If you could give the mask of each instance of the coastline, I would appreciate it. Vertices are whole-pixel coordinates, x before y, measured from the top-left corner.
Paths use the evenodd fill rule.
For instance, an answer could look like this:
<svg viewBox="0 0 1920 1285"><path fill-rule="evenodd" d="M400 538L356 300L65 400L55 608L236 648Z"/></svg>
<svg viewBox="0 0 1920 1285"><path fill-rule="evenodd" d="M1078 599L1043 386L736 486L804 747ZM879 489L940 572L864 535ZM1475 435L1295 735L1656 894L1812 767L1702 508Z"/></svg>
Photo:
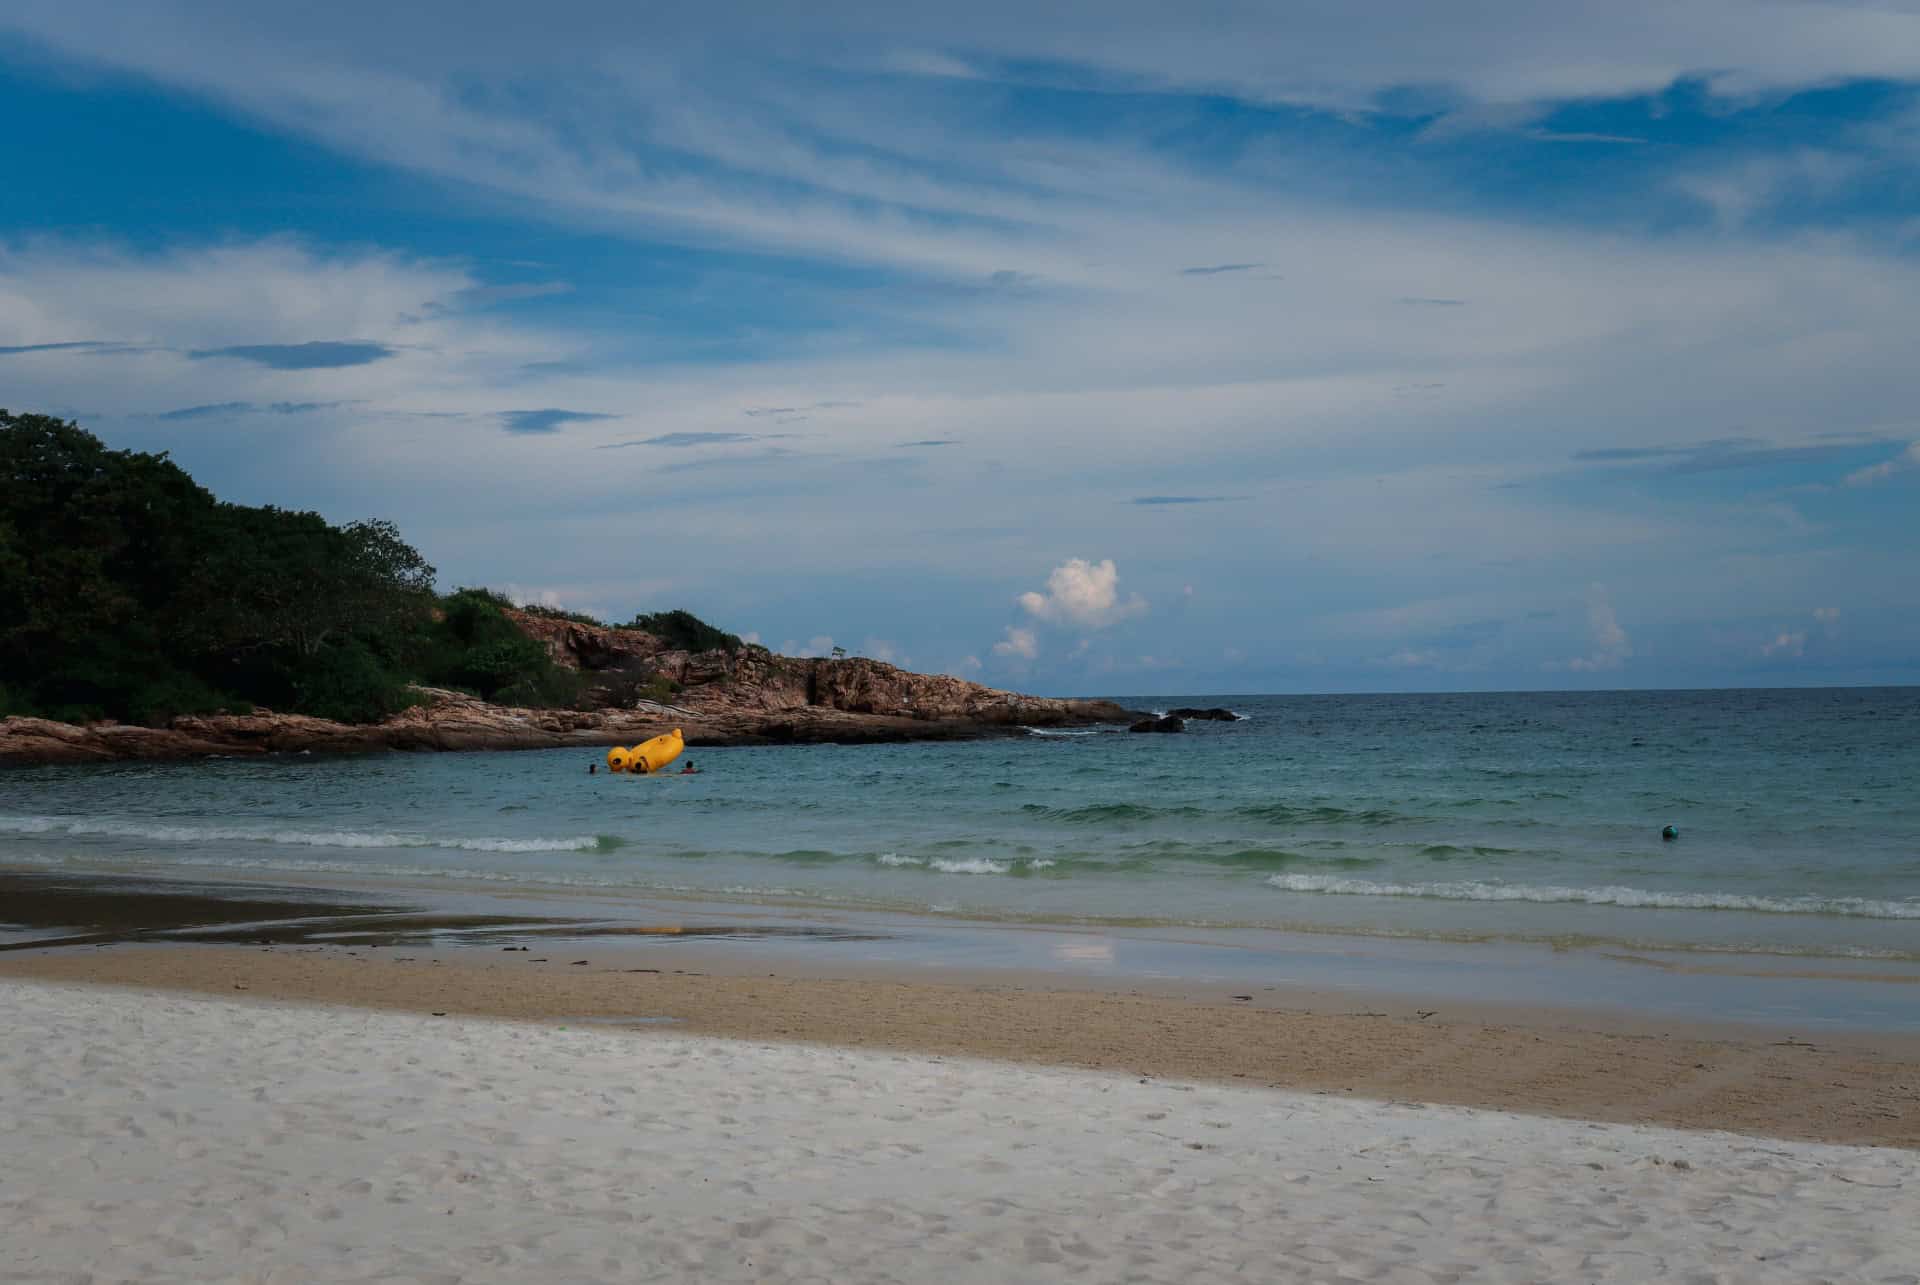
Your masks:
<svg viewBox="0 0 1920 1285"><path fill-rule="evenodd" d="M1745 1282L1898 1278L1920 1247L1907 1207L1920 1180L1920 1033L1709 1024L1650 1016L1224 981L1207 968L1162 978L1096 969L1141 959L1111 934L971 927L973 959L1082 961L1096 972L955 966L949 930L763 907L583 900L556 890L442 900L426 888L0 871L0 1022L31 1035L0 1048L0 1148L17 1162L0 1173L0 1271L30 1278L259 1279L884 1281L1046 1279L1635 1281L1734 1273ZM1213 942L1212 961L1273 958ZM1155 961L1200 944L1154 938Z"/></svg>
<svg viewBox="0 0 1920 1285"><path fill-rule="evenodd" d="M13 715L0 720L0 767L293 754L350 754L395 751L507 751L570 748L591 749L633 743L680 726L690 748L816 744L875 744L986 739L1024 735L1028 727L1081 727L1124 721L1134 713L1110 702L997 693L1002 699L961 712L916 714L878 709L846 709L827 704L681 706L642 702L635 707L584 711L499 706L443 689L422 689L426 703L374 724L348 724L301 715L267 712L176 717L163 728L113 723L78 725Z"/></svg>

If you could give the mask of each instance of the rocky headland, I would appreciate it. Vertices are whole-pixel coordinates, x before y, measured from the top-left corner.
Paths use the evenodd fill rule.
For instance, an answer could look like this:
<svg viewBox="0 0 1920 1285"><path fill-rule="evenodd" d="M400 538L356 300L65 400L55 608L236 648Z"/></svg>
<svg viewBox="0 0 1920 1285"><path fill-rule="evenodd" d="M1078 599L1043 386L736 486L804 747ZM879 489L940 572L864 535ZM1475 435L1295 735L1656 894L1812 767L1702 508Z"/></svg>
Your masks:
<svg viewBox="0 0 1920 1285"><path fill-rule="evenodd" d="M495 705L452 690L418 687L419 703L378 723L350 724L272 711L175 717L161 728L112 723L77 725L23 717L0 719L0 764L66 763L276 753L405 750L503 750L624 745L678 726L694 747L796 743L872 743L1020 735L1026 729L1128 724L1140 716L1111 702L1026 696L947 676L918 674L868 658L821 659L780 656L760 647L688 652L640 629L604 627L513 611L514 623L545 646L555 662L582 675L584 693L579 709L532 709Z"/></svg>

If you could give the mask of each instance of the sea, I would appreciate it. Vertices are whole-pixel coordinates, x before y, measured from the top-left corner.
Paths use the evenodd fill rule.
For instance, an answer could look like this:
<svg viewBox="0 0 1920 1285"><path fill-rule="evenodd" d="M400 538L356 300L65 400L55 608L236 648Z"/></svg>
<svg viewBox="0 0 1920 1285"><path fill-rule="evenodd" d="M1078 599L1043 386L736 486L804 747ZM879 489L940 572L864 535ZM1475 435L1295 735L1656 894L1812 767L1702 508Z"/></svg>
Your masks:
<svg viewBox="0 0 1920 1285"><path fill-rule="evenodd" d="M895 924L995 926L1192 941L1333 943L1444 943L1457 959L1480 947L1700 961L1735 956L1791 968L1913 969L1920 962L1920 688L1470 694L1117 697L1134 709L1221 705L1233 722L1191 722L1183 735L1141 735L1113 727L1034 731L1015 739L895 745L689 749L698 775L590 775L597 751L265 757L0 771L0 869L194 878L240 877L593 900L595 905L728 907L735 916L842 922L865 916Z"/></svg>

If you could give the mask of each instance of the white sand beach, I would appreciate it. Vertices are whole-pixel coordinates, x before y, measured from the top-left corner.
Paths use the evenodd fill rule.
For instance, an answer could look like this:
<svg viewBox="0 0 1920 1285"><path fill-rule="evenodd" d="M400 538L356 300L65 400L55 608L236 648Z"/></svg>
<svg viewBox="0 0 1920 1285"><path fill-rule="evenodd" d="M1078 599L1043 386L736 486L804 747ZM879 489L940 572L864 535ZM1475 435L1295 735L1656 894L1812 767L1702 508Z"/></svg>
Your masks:
<svg viewBox="0 0 1920 1285"><path fill-rule="evenodd" d="M0 1281L1009 1281L1920 1281L1920 1153L1801 1143L1000 1064L587 1026L535 1025L8 981L0 984Z"/></svg>

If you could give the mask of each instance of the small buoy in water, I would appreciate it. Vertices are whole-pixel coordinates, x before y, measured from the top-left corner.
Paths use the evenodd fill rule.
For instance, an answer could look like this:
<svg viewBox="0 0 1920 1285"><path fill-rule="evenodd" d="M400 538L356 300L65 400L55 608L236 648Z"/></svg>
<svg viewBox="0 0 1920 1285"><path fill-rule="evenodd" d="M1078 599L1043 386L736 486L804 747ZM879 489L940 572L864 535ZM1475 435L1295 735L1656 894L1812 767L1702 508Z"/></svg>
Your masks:
<svg viewBox="0 0 1920 1285"><path fill-rule="evenodd" d="M1664 827L1661 833L1663 840L1670 841L1677 839L1679 835L1678 827L1670 824Z"/></svg>

